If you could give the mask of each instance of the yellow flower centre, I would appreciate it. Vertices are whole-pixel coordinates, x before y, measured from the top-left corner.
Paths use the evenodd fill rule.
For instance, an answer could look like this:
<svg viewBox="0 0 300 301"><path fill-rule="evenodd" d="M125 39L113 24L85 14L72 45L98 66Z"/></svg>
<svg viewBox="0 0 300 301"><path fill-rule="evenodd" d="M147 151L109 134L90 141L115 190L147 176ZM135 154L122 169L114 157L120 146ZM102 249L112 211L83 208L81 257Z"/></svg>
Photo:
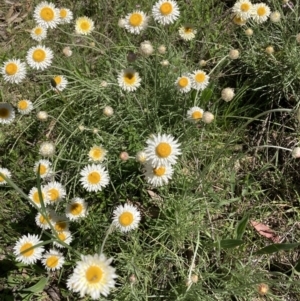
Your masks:
<svg viewBox="0 0 300 301"><path fill-rule="evenodd" d="M67 237L66 237L65 233L61 232L59 234L58 232L58 237L61 241L65 241Z"/></svg>
<svg viewBox="0 0 300 301"><path fill-rule="evenodd" d="M26 249L28 249L34 246L33 245L33 244L28 242L24 244L23 244L20 249L20 253L24 256L26 257L30 257L34 252L34 248L33 248L29 250Z"/></svg>
<svg viewBox="0 0 300 301"><path fill-rule="evenodd" d="M35 203L40 204L41 202L41 200L40 200L38 191L37 191L34 193L33 194L32 198ZM44 195L42 192L42 197L44 200Z"/></svg>
<svg viewBox="0 0 300 301"><path fill-rule="evenodd" d="M133 15L132 13L129 19L129 22L131 26L136 27L141 25L143 21L143 16L141 14L137 13L133 13Z"/></svg>
<svg viewBox="0 0 300 301"><path fill-rule="evenodd" d="M46 217L44 217L41 215L40 214L39 220L41 224L46 224L47 222L48 221L44 218Z"/></svg>
<svg viewBox="0 0 300 301"><path fill-rule="evenodd" d="M9 118L10 114L10 110L4 107L1 108L0 106L0 118L6 119Z"/></svg>
<svg viewBox="0 0 300 301"><path fill-rule="evenodd" d="M103 275L103 271L97 266L90 266L86 271L85 275L87 280L89 284L95 284L101 282Z"/></svg>
<svg viewBox="0 0 300 301"><path fill-rule="evenodd" d="M28 107L28 102L26 100L22 100L18 102L18 108L21 110L26 110Z"/></svg>
<svg viewBox="0 0 300 301"><path fill-rule="evenodd" d="M67 226L68 226L67 222L63 221L58 221L55 225L54 227L57 232L61 232L65 230L66 230Z"/></svg>
<svg viewBox="0 0 300 301"><path fill-rule="evenodd" d="M204 82L206 77L204 73L198 73L197 75L196 73L195 80L195 81L199 83L203 83Z"/></svg>
<svg viewBox="0 0 300 301"><path fill-rule="evenodd" d="M37 35L41 35L43 31L44 30L40 27L37 27L35 30L35 34Z"/></svg>
<svg viewBox="0 0 300 301"><path fill-rule="evenodd" d="M53 188L48 190L48 194L50 198L51 201L55 201L59 198L60 194L58 190L59 189Z"/></svg>
<svg viewBox="0 0 300 301"><path fill-rule="evenodd" d="M192 113L191 117L194 119L201 119L203 114L201 113L203 112L197 111L196 111Z"/></svg>
<svg viewBox="0 0 300 301"><path fill-rule="evenodd" d="M153 169L153 173L157 176L163 176L165 174L166 168L163 166L159 166L161 167L155 168Z"/></svg>
<svg viewBox="0 0 300 301"><path fill-rule="evenodd" d="M124 75L124 79L125 83L131 85L135 83L136 82L136 78L134 74L135 73L125 73Z"/></svg>
<svg viewBox="0 0 300 301"><path fill-rule="evenodd" d="M53 256L48 257L46 261L46 264L48 268L54 268L58 265L59 259L57 256L53 255Z"/></svg>
<svg viewBox="0 0 300 301"><path fill-rule="evenodd" d="M92 159L97 160L101 158L103 154L103 152L101 148L93 148L90 153L90 157L91 155Z"/></svg>
<svg viewBox="0 0 300 301"><path fill-rule="evenodd" d="M62 82L62 77L60 76L56 76L55 78L54 76L54 80L57 86L59 84Z"/></svg>
<svg viewBox="0 0 300 301"><path fill-rule="evenodd" d="M91 172L88 176L88 182L92 184L98 184L100 182L101 178L100 174L97 172Z"/></svg>
<svg viewBox="0 0 300 301"><path fill-rule="evenodd" d="M62 19L66 18L67 14L67 10L65 9L61 9L60 12L60 16Z"/></svg>
<svg viewBox="0 0 300 301"><path fill-rule="evenodd" d="M184 32L187 33L185 34L192 33L193 29L189 27L185 27L187 28L184 28Z"/></svg>
<svg viewBox="0 0 300 301"><path fill-rule="evenodd" d="M81 21L79 25L80 29L83 31L89 31L91 26L90 24L91 23L86 20L83 21Z"/></svg>
<svg viewBox="0 0 300 301"><path fill-rule="evenodd" d="M18 70L18 66L17 64L12 62L13 63L8 63L5 68L5 70L6 74L11 76L12 75L16 74Z"/></svg>
<svg viewBox="0 0 300 301"><path fill-rule="evenodd" d="M0 182L4 182L4 178L0 176Z"/></svg>
<svg viewBox="0 0 300 301"><path fill-rule="evenodd" d="M160 157L161 158L167 158L171 153L172 149L169 143L163 142L162 142L158 144L155 150L156 151L156 155Z"/></svg>
<svg viewBox="0 0 300 301"><path fill-rule="evenodd" d="M42 49L37 49L33 52L32 57L34 61L39 63L44 61L46 57L46 52Z"/></svg>
<svg viewBox="0 0 300 301"><path fill-rule="evenodd" d="M46 166L41 164L40 166L40 170L39 171L40 171L40 175L44 175L46 173L47 169L47 167ZM38 167L37 166L36 172L38 172Z"/></svg>
<svg viewBox="0 0 300 301"><path fill-rule="evenodd" d="M72 215L79 215L83 210L83 206L79 203L75 203L71 205L70 211Z"/></svg>
<svg viewBox="0 0 300 301"><path fill-rule="evenodd" d="M251 6L249 3L243 3L240 7L240 9L244 12L246 12L250 10Z"/></svg>
<svg viewBox="0 0 300 301"><path fill-rule="evenodd" d="M46 7L42 8L40 12L40 16L44 21L48 22L53 20L55 15L54 10L50 7Z"/></svg>
<svg viewBox="0 0 300 301"><path fill-rule="evenodd" d="M265 7L259 7L257 10L257 14L261 17L265 15L266 15L266 11Z"/></svg>
<svg viewBox="0 0 300 301"><path fill-rule="evenodd" d="M162 15L168 15L172 13L173 9L173 7L171 3L166 2L164 3L160 6L160 11Z"/></svg>
<svg viewBox="0 0 300 301"><path fill-rule="evenodd" d="M134 217L133 219L133 214L129 212L126 212L122 213L119 217L119 223L123 226L125 227L131 225L133 221Z"/></svg>
<svg viewBox="0 0 300 301"><path fill-rule="evenodd" d="M184 88L188 85L189 82L187 78L183 77L184 78L181 78L178 82L179 87Z"/></svg>

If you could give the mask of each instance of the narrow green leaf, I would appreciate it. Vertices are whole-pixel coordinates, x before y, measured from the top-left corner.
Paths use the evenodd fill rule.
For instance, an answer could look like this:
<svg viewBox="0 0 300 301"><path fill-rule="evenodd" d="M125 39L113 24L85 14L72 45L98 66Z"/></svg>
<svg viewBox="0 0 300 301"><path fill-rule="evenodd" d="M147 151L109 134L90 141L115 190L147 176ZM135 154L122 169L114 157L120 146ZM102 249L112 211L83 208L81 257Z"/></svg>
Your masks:
<svg viewBox="0 0 300 301"><path fill-rule="evenodd" d="M300 259L296 264L294 268L299 274L300 272Z"/></svg>
<svg viewBox="0 0 300 301"><path fill-rule="evenodd" d="M203 102L207 102L211 99L213 92L211 89L207 88L203 90L201 94L200 101L201 99L201 103Z"/></svg>
<svg viewBox="0 0 300 301"><path fill-rule="evenodd" d="M273 244L265 247L261 249L254 253L257 255L268 254L275 253L281 251L291 250L299 246L300 246L300 243L281 244L280 244L279 243L277 244Z"/></svg>
<svg viewBox="0 0 300 301"><path fill-rule="evenodd" d="M219 244L221 248L227 249L236 247L243 244L244 242L242 240L234 239L224 239L226 240L221 240Z"/></svg>
<svg viewBox="0 0 300 301"><path fill-rule="evenodd" d="M236 237L238 240L242 239L244 233L249 220L249 216L247 213L239 222L236 227Z"/></svg>
<svg viewBox="0 0 300 301"><path fill-rule="evenodd" d="M22 289L23 292L28 292L37 293L43 291L48 281L48 278L46 277L44 277L40 279L39 282L32 286L28 288Z"/></svg>

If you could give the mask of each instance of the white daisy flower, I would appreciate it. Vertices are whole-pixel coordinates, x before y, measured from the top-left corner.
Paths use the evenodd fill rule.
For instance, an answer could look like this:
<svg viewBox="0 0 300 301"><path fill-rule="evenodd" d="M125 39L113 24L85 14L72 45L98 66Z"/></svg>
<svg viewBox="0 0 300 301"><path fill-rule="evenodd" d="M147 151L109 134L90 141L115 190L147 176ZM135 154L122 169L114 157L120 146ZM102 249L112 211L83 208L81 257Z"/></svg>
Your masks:
<svg viewBox="0 0 300 301"><path fill-rule="evenodd" d="M11 172L6 168L1 168L0 166L0 173L2 173L3 174L5 178L11 178ZM5 179L0 175L0 186L3 185L5 185L7 183Z"/></svg>
<svg viewBox="0 0 300 301"><path fill-rule="evenodd" d="M163 25L171 24L175 22L178 18L180 14L179 8L176 2L172 0L160 0L153 6L152 10L153 18L159 23Z"/></svg>
<svg viewBox="0 0 300 301"><path fill-rule="evenodd" d="M184 25L186 26L181 26L179 29L179 35L182 39L186 41L190 41L190 40L194 39L197 32L197 30L192 27L194 26L188 25Z"/></svg>
<svg viewBox="0 0 300 301"><path fill-rule="evenodd" d="M66 88L66 87L68 83L68 81L66 77L61 75L57 76L55 76L52 80L51 82L51 86L52 90L57 91L55 90L62 91Z"/></svg>
<svg viewBox="0 0 300 301"><path fill-rule="evenodd" d="M47 221L45 217L39 212L38 212L35 218L35 221L38 227L42 228L44 230L50 229L51 228L49 223ZM48 218L49 221L52 225L54 222L54 218L55 220L56 215L55 211L49 210L47 208L45 213Z"/></svg>
<svg viewBox="0 0 300 301"><path fill-rule="evenodd" d="M33 109L33 103L29 100L27 100L23 99L25 100L20 100L17 104L17 106L18 112L22 114L23 115L29 114Z"/></svg>
<svg viewBox="0 0 300 301"><path fill-rule="evenodd" d="M233 21L234 24L241 26L245 25L247 22L247 20L245 20L239 16L234 14L233 17L232 21Z"/></svg>
<svg viewBox="0 0 300 301"><path fill-rule="evenodd" d="M270 16L271 12L270 8L264 3L256 3L258 4L254 4L253 7L252 16L253 20L259 24L263 23L263 22L267 21L268 17Z"/></svg>
<svg viewBox="0 0 300 301"><path fill-rule="evenodd" d="M39 208L41 208L41 200L39 196L38 189L35 187L33 187L30 191L28 195L32 202ZM42 199L44 203L45 207L49 202L49 198L43 186L41 188L42 195ZM32 206L34 205L30 202L30 203Z"/></svg>
<svg viewBox="0 0 300 301"><path fill-rule="evenodd" d="M19 84L26 76L26 64L22 62L18 59L11 59L13 60L8 60L4 62L2 67L1 67L0 71L3 76L5 81L10 83L14 83Z"/></svg>
<svg viewBox="0 0 300 301"><path fill-rule="evenodd" d="M77 34L86 35L90 34L94 29L94 21L91 19L85 16L84 16L76 19L75 24L75 31Z"/></svg>
<svg viewBox="0 0 300 301"><path fill-rule="evenodd" d="M54 155L55 151L55 145L51 142L46 142L48 141L41 143L39 150L39 152L42 156L47 157L52 157Z"/></svg>
<svg viewBox="0 0 300 301"><path fill-rule="evenodd" d="M61 216L57 215L52 219L53 221L53 226L54 230L58 233L66 231L69 231L69 222L66 217L67 216Z"/></svg>
<svg viewBox="0 0 300 301"><path fill-rule="evenodd" d="M118 76L118 83L121 88L125 91L129 91L131 92L136 90L140 85L141 79L138 72L133 71L135 70L129 69L125 69L120 72Z"/></svg>
<svg viewBox="0 0 300 301"><path fill-rule="evenodd" d="M204 110L199 107L196 106L191 108L187 111L187 117L190 121L197 122L202 119L204 111Z"/></svg>
<svg viewBox="0 0 300 301"><path fill-rule="evenodd" d="M144 30L145 30L148 25L148 22L149 18L144 12L140 11L134 11L126 16L125 19L125 24L124 26L127 31L134 34L139 34Z"/></svg>
<svg viewBox="0 0 300 301"><path fill-rule="evenodd" d="M67 203L66 212L66 217L72 221L76 221L79 219L86 217L88 213L87 210L87 203L83 200L85 199L79 198L78 197L73 199L72 200L68 205Z"/></svg>
<svg viewBox="0 0 300 301"><path fill-rule="evenodd" d="M14 252L13 252L16 257L16 260L25 264L33 264L37 262L42 256L43 250L44 252L44 247L42 246L35 246L38 244L42 243L42 242L37 235L33 235L29 234L28 235L24 235L18 240L13 248Z"/></svg>
<svg viewBox="0 0 300 301"><path fill-rule="evenodd" d="M110 293L110 289L115 287L115 282L114 278L117 278L114 267L110 266L113 258L107 259L104 254L97 254L93 255L86 255L88 256L81 255L81 261L77 262L76 266L72 274L67 281L67 288L72 291L79 293L81 298L82 298L86 295L90 296L93 300L99 299L102 295L106 297Z"/></svg>
<svg viewBox="0 0 300 301"><path fill-rule="evenodd" d="M188 75L185 75L178 77L175 83L176 86L181 93L187 93L191 90L192 86L190 77Z"/></svg>
<svg viewBox="0 0 300 301"><path fill-rule="evenodd" d="M53 53L51 49L47 47L40 45L38 45L38 46L30 48L27 53L26 59L29 66L34 69L39 70L44 70L48 68L51 65L53 57Z"/></svg>
<svg viewBox="0 0 300 301"><path fill-rule="evenodd" d="M245 21L251 17L252 13L253 6L251 2L248 0L238 0L234 5L232 9L233 13L238 17Z"/></svg>
<svg viewBox="0 0 300 301"><path fill-rule="evenodd" d="M109 175L105 168L98 164L92 164L87 166L86 166L81 170L80 174L81 176L80 181L82 185L86 190L90 192L95 191L101 191L103 187L107 186L109 183L109 179L110 181Z"/></svg>
<svg viewBox="0 0 300 301"><path fill-rule="evenodd" d="M54 181L47 184L44 188L49 199L51 205L55 204L63 199L66 195L66 191L62 184L61 184L58 182Z"/></svg>
<svg viewBox="0 0 300 301"><path fill-rule="evenodd" d="M64 230L66 231L57 232L58 240L54 241L53 243L56 247L60 248L64 248L65 246L59 243L61 242L58 241L61 241L69 246L73 239L73 237L70 231L68 230Z"/></svg>
<svg viewBox="0 0 300 301"><path fill-rule="evenodd" d="M50 250L44 253L42 258L41 261L47 270L48 271L53 271L61 269L65 261L63 254L58 251L54 249L50 249Z"/></svg>
<svg viewBox="0 0 300 301"><path fill-rule="evenodd" d="M113 212L113 225L121 231L124 232L128 232L132 230L137 228L139 223L141 219L141 215L140 213L135 206L129 204L125 204L123 205L119 205Z"/></svg>
<svg viewBox="0 0 300 301"><path fill-rule="evenodd" d="M94 145L89 151L88 155L89 159L89 161L100 162L102 162L104 159L106 155L107 151L100 145L98 146Z"/></svg>
<svg viewBox="0 0 300 301"><path fill-rule="evenodd" d="M11 124L15 117L15 113L13 107L8 103L0 103L0 124Z"/></svg>
<svg viewBox="0 0 300 301"><path fill-rule="evenodd" d="M67 8L61 8L59 9L59 13L60 23L62 24L66 24L70 23L73 19L73 14L71 10Z"/></svg>
<svg viewBox="0 0 300 301"><path fill-rule="evenodd" d="M192 80L192 87L197 90L203 90L208 86L209 82L209 75L205 74L207 73L201 70L197 70L190 74L190 76Z"/></svg>
<svg viewBox="0 0 300 301"><path fill-rule="evenodd" d="M38 172L39 164L40 166L39 174L41 178L45 178L51 175L52 175L53 172L51 167L52 165L52 163L48 160L42 159L35 163L34 167L35 168L33 169L36 175Z"/></svg>
<svg viewBox="0 0 300 301"><path fill-rule="evenodd" d="M49 3L49 2L44 1L39 4L38 4L34 10L33 16L38 25L42 26L46 28L55 28L59 23L59 11L55 6L53 3Z"/></svg>
<svg viewBox="0 0 300 301"><path fill-rule="evenodd" d="M42 26L37 26L32 29L30 34L32 39L33 39L39 42L46 38L47 36L47 29Z"/></svg>
<svg viewBox="0 0 300 301"><path fill-rule="evenodd" d="M174 171L171 165L162 165L155 167L154 167L150 163L146 164L146 168L145 177L148 183L155 187L159 187L168 184L169 180L172 178L173 172Z"/></svg>
<svg viewBox="0 0 300 301"><path fill-rule="evenodd" d="M153 167L157 167L162 165L175 164L177 159L177 156L181 154L180 145L177 140L176 141L172 135L162 134L156 134L158 135L153 135L146 141L147 147L146 145L145 151L147 159L151 163Z"/></svg>

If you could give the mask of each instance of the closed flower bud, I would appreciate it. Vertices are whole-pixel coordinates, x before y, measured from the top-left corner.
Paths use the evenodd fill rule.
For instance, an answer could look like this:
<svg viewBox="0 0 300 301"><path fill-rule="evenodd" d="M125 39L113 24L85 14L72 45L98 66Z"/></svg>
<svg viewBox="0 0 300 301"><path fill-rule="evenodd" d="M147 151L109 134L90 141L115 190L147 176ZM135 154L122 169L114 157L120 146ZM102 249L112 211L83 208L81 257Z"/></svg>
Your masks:
<svg viewBox="0 0 300 301"><path fill-rule="evenodd" d="M129 154L126 152L121 152L119 157L121 157L119 158L123 161L127 161L129 158Z"/></svg>
<svg viewBox="0 0 300 301"><path fill-rule="evenodd" d="M296 159L296 158L300 158L300 147L295 147L292 151L292 157Z"/></svg>
<svg viewBox="0 0 300 301"><path fill-rule="evenodd" d="M72 54L72 49L71 51L70 47L66 46L68 47L66 47L63 49L63 53L66 57L70 57Z"/></svg>
<svg viewBox="0 0 300 301"><path fill-rule="evenodd" d="M150 41L145 41L141 43L140 46L139 50L142 55L146 57L151 55L154 51L154 49Z"/></svg>
<svg viewBox="0 0 300 301"><path fill-rule="evenodd" d="M200 60L199 64L201 67L205 67L207 64L208 63L204 60Z"/></svg>
<svg viewBox="0 0 300 301"><path fill-rule="evenodd" d="M223 89L221 93L221 97L224 101L228 102L232 100L235 95L234 90L234 89L228 87L228 88Z"/></svg>
<svg viewBox="0 0 300 301"><path fill-rule="evenodd" d="M272 46L268 46L265 50L266 53L269 54L273 54L274 52L274 48Z"/></svg>
<svg viewBox="0 0 300 301"><path fill-rule="evenodd" d="M103 110L103 114L108 117L112 116L114 113L114 111L112 107L108 106L106 106Z"/></svg>
<svg viewBox="0 0 300 301"><path fill-rule="evenodd" d="M269 286L266 284L262 283L258 285L258 292L261 296L265 296L269 290Z"/></svg>
<svg viewBox="0 0 300 301"><path fill-rule="evenodd" d="M238 58L239 58L240 53L239 52L237 49L232 49L231 51L230 49L229 55L230 59L234 60Z"/></svg>
<svg viewBox="0 0 300 301"><path fill-rule="evenodd" d="M253 34L253 30L251 28L247 28L245 31L245 34L248 36L252 36Z"/></svg>
<svg viewBox="0 0 300 301"><path fill-rule="evenodd" d="M214 120L214 115L210 112L207 111L203 113L202 120L204 123L209 124Z"/></svg>
<svg viewBox="0 0 300 301"><path fill-rule="evenodd" d="M271 12L270 18L271 22L275 23L279 22L281 18L281 14L277 11L276 11L272 13Z"/></svg>
<svg viewBox="0 0 300 301"><path fill-rule="evenodd" d="M45 111L41 111L36 114L38 115L36 115L38 120L43 121L47 121L48 117L48 113Z"/></svg>
<svg viewBox="0 0 300 301"><path fill-rule="evenodd" d="M166 53L166 49L165 45L160 45L158 48L158 52L161 54L165 54Z"/></svg>
<svg viewBox="0 0 300 301"><path fill-rule="evenodd" d="M51 142L43 142L40 146L39 153L44 157L52 157L54 155L55 151L55 145Z"/></svg>

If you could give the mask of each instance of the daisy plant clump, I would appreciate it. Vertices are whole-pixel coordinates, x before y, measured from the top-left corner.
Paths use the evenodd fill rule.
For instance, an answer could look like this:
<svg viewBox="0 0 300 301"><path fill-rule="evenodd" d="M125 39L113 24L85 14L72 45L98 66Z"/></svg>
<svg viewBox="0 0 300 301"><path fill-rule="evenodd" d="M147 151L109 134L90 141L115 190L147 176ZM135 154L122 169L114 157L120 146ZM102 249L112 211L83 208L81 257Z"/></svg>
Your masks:
<svg viewBox="0 0 300 301"><path fill-rule="evenodd" d="M180 13L178 5L175 1L171 0L161 0L154 4L154 5L152 9L152 13L154 20L158 22L159 24L166 25L174 23L179 17Z"/></svg>
<svg viewBox="0 0 300 301"><path fill-rule="evenodd" d="M147 28L148 24L149 18L144 12L140 11L135 11L131 13L130 13L125 17L124 22L124 28L129 32L133 34L139 34Z"/></svg>
<svg viewBox="0 0 300 301"><path fill-rule="evenodd" d="M28 100L22 99L24 100L20 100L17 104L17 108L19 113L23 115L26 115L30 113L33 109L33 103L29 100Z"/></svg>
<svg viewBox="0 0 300 301"><path fill-rule="evenodd" d="M18 59L12 59L4 62L2 67L1 67L0 71L3 77L6 82L14 84L18 84L22 82L25 79L26 75L26 64L20 60Z"/></svg>
<svg viewBox="0 0 300 301"><path fill-rule="evenodd" d="M94 21L91 19L85 16L81 17L80 17L75 20L75 32L80 35L89 35L94 29Z"/></svg>
<svg viewBox="0 0 300 301"><path fill-rule="evenodd" d="M54 28L58 25L60 20L59 17L59 11L55 6L54 4L49 2L44 1L39 4L38 4L34 10L34 18L38 25L42 26L45 28Z"/></svg>

